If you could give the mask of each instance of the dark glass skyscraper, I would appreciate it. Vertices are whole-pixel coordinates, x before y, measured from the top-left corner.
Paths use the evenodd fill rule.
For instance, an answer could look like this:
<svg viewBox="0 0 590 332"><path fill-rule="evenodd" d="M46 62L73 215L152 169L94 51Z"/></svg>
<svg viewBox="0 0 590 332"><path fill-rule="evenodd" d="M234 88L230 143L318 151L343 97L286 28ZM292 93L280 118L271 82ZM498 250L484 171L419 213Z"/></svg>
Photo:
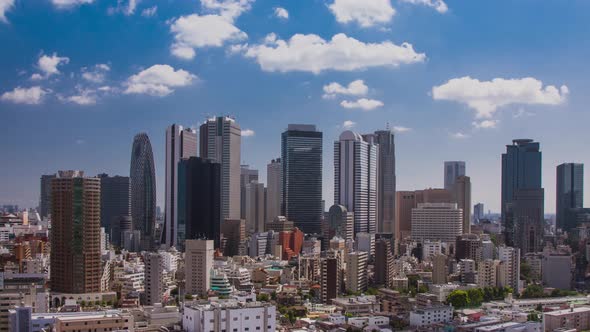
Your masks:
<svg viewBox="0 0 590 332"><path fill-rule="evenodd" d="M140 133L135 136L132 148L130 172L131 204L131 212L134 230L139 230L141 234L142 249L150 249L153 245L153 240L156 216L156 186L155 171L152 148L149 138L146 133Z"/></svg>
<svg viewBox="0 0 590 332"><path fill-rule="evenodd" d="M575 221L568 222L567 217L567 210L570 209L583 208L583 197L584 165L576 163L565 163L557 166L556 191L556 222L557 228L564 230L568 230L576 226Z"/></svg>
<svg viewBox="0 0 590 332"><path fill-rule="evenodd" d="M322 216L322 147L323 135L312 125L289 124L287 131L282 133L281 150L283 165L283 193L281 210L288 220L292 220L299 229L306 233L320 233Z"/></svg>
<svg viewBox="0 0 590 332"><path fill-rule="evenodd" d="M42 219L46 218L51 212L51 192L52 188L51 186L52 180L57 177L54 173L50 175L42 175L40 181L40 200L39 207L40 211L39 212Z"/></svg>
<svg viewBox="0 0 590 332"><path fill-rule="evenodd" d="M179 178L178 217L178 244L180 248L184 248L184 243L186 239L203 239L214 240L215 248L219 248L220 244L221 215L221 164L208 159L196 157L190 157L179 162L178 173Z"/></svg>
<svg viewBox="0 0 590 332"><path fill-rule="evenodd" d="M120 217L130 216L130 181L129 177L117 176L112 177L107 174L99 174L98 177L101 182L101 227L104 227L107 234L110 234L111 226L114 222L115 224Z"/></svg>
<svg viewBox="0 0 590 332"><path fill-rule="evenodd" d="M510 246L514 246L515 228L515 222L519 222L513 216L512 210L515 197L518 191L522 189L528 190L535 189L542 189L541 184L542 154L540 150L540 144L530 139L515 139L512 145L506 145L507 151L502 155L502 176L501 205L502 221L504 228L506 243ZM544 201L537 198L537 202ZM543 219L537 222L543 222Z"/></svg>

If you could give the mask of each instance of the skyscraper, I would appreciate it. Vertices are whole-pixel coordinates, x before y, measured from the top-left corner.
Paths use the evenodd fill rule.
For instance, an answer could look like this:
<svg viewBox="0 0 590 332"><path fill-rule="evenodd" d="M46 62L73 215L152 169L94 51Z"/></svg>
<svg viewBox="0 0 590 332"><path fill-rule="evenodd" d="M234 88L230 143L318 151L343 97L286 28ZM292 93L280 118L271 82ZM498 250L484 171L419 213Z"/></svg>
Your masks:
<svg viewBox="0 0 590 332"><path fill-rule="evenodd" d="M183 159L197 156L197 140L196 131L189 128L185 129L181 126L173 124L166 129L166 159L165 170L166 174L165 181L165 219L161 242L169 247L177 246L178 222L178 188L179 184L178 179L178 164Z"/></svg>
<svg viewBox="0 0 590 332"><path fill-rule="evenodd" d="M186 293L191 295L206 296L210 288L210 272L213 266L214 244L212 240L186 240L185 269Z"/></svg>
<svg viewBox="0 0 590 332"><path fill-rule="evenodd" d="M251 233L264 232L265 228L265 209L266 201L265 203L266 189L262 183L259 183L255 180L246 185L245 190L245 209L246 225L247 231Z"/></svg>
<svg viewBox="0 0 590 332"><path fill-rule="evenodd" d="M214 241L215 248L219 248L220 244L221 212L221 165L213 160L196 157L189 157L191 158L181 160L179 164L179 192L180 196L178 208L178 244L180 248L184 248L184 241L190 239L206 239Z"/></svg>
<svg viewBox="0 0 590 332"><path fill-rule="evenodd" d="M452 191L455 182L458 177L466 175L466 166L464 161L444 161L444 189Z"/></svg>
<svg viewBox="0 0 590 332"><path fill-rule="evenodd" d="M474 214L474 220L475 222L479 222L482 218L483 219L485 213L484 210L484 204L482 203L478 203L474 205L474 210L473 208Z"/></svg>
<svg viewBox="0 0 590 332"><path fill-rule="evenodd" d="M502 179L501 206L502 222L504 229L506 244L510 246L514 245L515 228L514 221L511 216L510 210L515 196L515 192L519 189L541 189L541 167L542 154L540 150L540 144L530 139L514 139L512 145L506 145L507 152L502 155Z"/></svg>
<svg viewBox="0 0 590 332"><path fill-rule="evenodd" d="M375 248L374 279L376 284L381 285L385 287L391 287L394 275L394 259L390 239L381 238L375 241Z"/></svg>
<svg viewBox="0 0 590 332"><path fill-rule="evenodd" d="M130 170L131 204L131 213L133 225L133 229L140 231L143 249L149 250L153 245L153 239L155 227L156 213L156 185L155 170L152 149L149 138L146 133L140 133L135 136L132 148Z"/></svg>
<svg viewBox="0 0 590 332"><path fill-rule="evenodd" d="M111 225L118 220L118 218L131 215L130 188L130 177L116 176L112 177L107 174L99 174L98 177L101 183L101 227L104 227L107 234L111 234Z"/></svg>
<svg viewBox="0 0 590 332"><path fill-rule="evenodd" d="M538 252L542 251L543 247L544 227L544 189L541 188L537 189L516 189L514 193L513 200L510 207L507 212L507 219L513 220L514 226L514 235L512 245L520 249L521 254Z"/></svg>
<svg viewBox="0 0 590 332"><path fill-rule="evenodd" d="M565 163L557 166L556 201L556 224L557 228L568 231L576 226L575 222L568 222L567 217L567 209L583 208L584 169L584 165L575 163Z"/></svg>
<svg viewBox="0 0 590 332"><path fill-rule="evenodd" d="M377 176L378 180L377 195L377 232L393 233L395 229L396 176L395 167L396 163L395 152L395 143L393 131L388 130L380 130L371 135L364 135L365 137L372 136L375 144L379 145L378 165Z"/></svg>
<svg viewBox="0 0 590 332"><path fill-rule="evenodd" d="M305 233L321 233L321 222L323 214L322 201L322 132L317 131L315 125L308 125L290 124L286 131L282 133L281 153L283 166L282 181L282 214L294 222L296 227Z"/></svg>
<svg viewBox="0 0 590 332"><path fill-rule="evenodd" d="M221 164L221 221L228 219L240 219L240 182L241 130L235 119L228 117L215 117L207 120L200 128L200 158L210 159Z"/></svg>
<svg viewBox="0 0 590 332"><path fill-rule="evenodd" d="M463 233L467 234L471 232L471 186L470 177L464 175L457 177L453 186L453 192L454 200L458 203L458 208L462 210L463 216Z"/></svg>
<svg viewBox="0 0 590 332"><path fill-rule="evenodd" d="M100 178L85 178L82 171L60 171L57 178L52 180L52 218L51 241L52 246L50 279L52 292L73 293L95 293L101 291L101 282L100 219Z"/></svg>
<svg viewBox="0 0 590 332"><path fill-rule="evenodd" d="M164 288L165 287L163 277L164 269L163 267L164 263L162 254L158 253L151 253L149 252L145 254L144 260L145 266L144 271L145 305L153 305L156 303L162 303Z"/></svg>
<svg viewBox="0 0 590 332"><path fill-rule="evenodd" d="M249 165L241 165L240 168L240 219L246 219L246 186L252 182L259 180L259 172L255 169L251 169Z"/></svg>
<svg viewBox="0 0 590 332"><path fill-rule="evenodd" d="M362 232L376 233L377 211L377 194L378 146L373 143L370 136L369 141L365 141L362 136L351 131L345 131L340 135L340 139L334 143L334 203L345 206L349 211L354 213L354 227L355 235Z"/></svg>
<svg viewBox="0 0 590 332"><path fill-rule="evenodd" d="M326 248L330 240L335 237L339 237L344 240L352 242L354 238L354 214L347 211L346 207L339 205L333 205L329 210L327 217L323 225L324 229L323 233L324 237L324 244Z"/></svg>
<svg viewBox="0 0 590 332"><path fill-rule="evenodd" d="M40 181L40 198L39 209L40 217L43 219L49 216L51 212L50 210L51 206L51 181L56 177L55 173L50 175L42 175Z"/></svg>
<svg viewBox="0 0 590 332"><path fill-rule="evenodd" d="M267 221L273 221L276 217L281 215L282 189L282 166L281 159L277 158L272 160L267 166L267 210L266 215Z"/></svg>

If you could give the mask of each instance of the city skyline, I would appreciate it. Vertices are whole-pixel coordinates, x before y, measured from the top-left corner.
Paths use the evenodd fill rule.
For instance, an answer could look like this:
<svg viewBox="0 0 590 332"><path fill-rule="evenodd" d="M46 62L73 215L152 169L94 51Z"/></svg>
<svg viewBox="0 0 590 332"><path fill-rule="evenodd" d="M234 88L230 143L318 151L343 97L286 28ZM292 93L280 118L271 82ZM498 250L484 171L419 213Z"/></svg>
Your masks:
<svg viewBox="0 0 590 332"><path fill-rule="evenodd" d="M584 124L590 117L584 110L588 97L583 95L587 68L578 68L589 48L588 42L580 36L584 19L575 13L586 11L590 5L579 2L560 5L527 1L517 4L477 4L450 2L445 14L424 6L393 2L396 13L389 21L364 28L359 22L341 23L321 1L305 7L288 3L279 4L291 13L288 20L273 17L274 3L256 1L236 19L235 25L248 36L247 42L256 46L268 33L275 32L279 40L287 40L296 33L316 34L327 41L339 32L364 43L390 41L397 45L405 41L411 43L416 54L425 54L425 60L393 67L365 66L351 71L338 68L318 72L267 70L248 57L226 54L231 47L245 43L226 43L223 47L197 48L194 60L182 60L170 53L174 35L164 21L204 12L197 6L160 4L155 16L145 17L140 14L156 4L147 1L140 4L133 15L126 15L121 8L97 2L62 10L45 1L38 6L20 3L3 13L8 23L0 23L0 37L9 42L16 40L3 56L8 69L1 72L0 121L13 124L2 132L0 148L11 153L0 176L0 203L32 207L38 204L38 177L63 169L84 169L89 176L104 173L127 176L129 143L137 132L146 131L153 143L156 168L158 205L164 208L164 128L171 123L181 123L196 127L210 115L234 114L245 133L242 139L242 161L259 170L262 180L266 177L265 165L280 154L280 134L289 123L315 123L324 134L323 177L323 196L328 207L333 196L332 143L349 125L362 134L384 129L387 122L396 130L397 190L412 190L444 186L439 167L447 160L465 160L473 183L472 202L483 202L491 211L500 212L500 156L506 143L515 138L533 138L543 145L543 186L545 190L545 211L555 212L555 167L564 162L588 163L590 158L573 152L583 148L581 141L559 135L561 131L584 133ZM543 83L541 93L554 86L553 101L545 104L517 99L491 106L493 118L484 123L473 117L473 110L484 116L483 108L474 107L443 89L433 89L467 76L485 83L497 78L510 79L532 78ZM167 65L197 76L185 79L194 83L185 87L164 87L175 91L164 97L114 93L110 96L99 96L94 105L81 105L64 100L78 95L75 86L91 78L105 77L109 86L121 89L122 82L157 64ZM38 105L17 104L8 92L37 85L53 91ZM341 106L342 102L361 99L352 93L355 88L368 99L380 101L384 104L368 112ZM51 57L55 54L63 59L52 73L43 72L37 61L43 56ZM94 32L83 30L78 34L67 29L88 19L102 27ZM125 47L106 52L89 43L96 38ZM508 37L495 27L497 15L503 15L504 28L517 32ZM533 37L539 35L555 40L550 51ZM154 34L150 42L134 40L138 32ZM568 20L569 25L541 24L548 16L558 21ZM111 23L116 27L130 26L115 34L106 26ZM25 28L34 17L38 31ZM250 79L261 83L258 88L246 87ZM232 73L248 79L232 81ZM25 129L28 137L14 141ZM478 31L485 36L483 40L469 31ZM525 17L513 14L522 11L531 13ZM552 123L562 123L560 130L555 130ZM60 34L60 42L48 37ZM435 25L441 32L431 35ZM564 47L576 43L577 49Z"/></svg>

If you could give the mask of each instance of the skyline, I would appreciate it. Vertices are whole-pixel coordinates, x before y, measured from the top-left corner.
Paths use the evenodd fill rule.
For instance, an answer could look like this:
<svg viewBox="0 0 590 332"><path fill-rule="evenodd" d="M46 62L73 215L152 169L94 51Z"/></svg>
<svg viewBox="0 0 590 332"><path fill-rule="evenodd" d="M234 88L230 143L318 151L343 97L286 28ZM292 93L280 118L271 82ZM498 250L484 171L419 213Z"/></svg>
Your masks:
<svg viewBox="0 0 590 332"><path fill-rule="evenodd" d="M447 0L448 10L443 14L432 8L394 1L395 15L387 22L364 27L362 22L339 23L328 6L333 1L316 1L310 6L257 0L233 22L248 36L246 41L225 43L223 47L197 47L195 59L182 60L169 52L175 39L167 20L204 12L198 6L161 4L153 17L140 16L157 2L141 2L132 16L116 10L108 14L110 4L100 2L56 10L48 1L35 6L21 1L4 13L8 23L0 23L0 38L12 45L2 57L6 67L0 73L1 90L0 121L7 124L0 135L0 149L6 153L0 178L0 203L32 207L38 205L39 177L65 169L80 169L90 176L102 173L128 176L132 139L138 132L147 131L153 146L156 169L158 206L164 208L164 129L172 123L197 127L207 116L231 114L250 136L242 135L242 161L259 170L261 181L266 184L266 164L280 156L280 136L290 122L315 124L323 133L323 197L329 207L333 196L333 143L348 124L356 123L352 130L364 134L385 128L386 121L396 129L397 191L443 187L443 161L464 160L473 186L472 203L483 202L487 210L500 211L501 154L514 138L530 138L541 143L546 212L555 212L555 166L564 162L587 163L589 158L583 155L585 124L590 118L583 108L590 100L584 95L589 69L578 65L589 54L590 42L584 38L583 11L590 9L590 5L581 1L558 5L525 1L518 4L467 4ZM298 33L317 34L327 41L340 32L365 43L411 43L417 54L425 54L425 60L393 67L373 66L358 70L295 71L265 70L260 59L228 53L232 45L258 45L272 31L283 41ZM133 95L120 92L98 97L95 105L80 105L59 99L75 96L76 86L92 87L83 74L101 73L98 64L108 64L109 70L101 69L109 86L121 89L142 71L160 63L196 76L182 76L187 86L167 87L175 91L165 96ZM453 84L479 84L470 80L450 81L468 76L483 81L532 77L542 82L540 102L503 95L512 103L470 107L451 88ZM12 103L7 92L37 85L52 91L38 106ZM31 76L43 73L37 59L55 54L66 58L48 78L32 81ZM360 104L370 108L379 103L358 102L363 98L384 103L370 111L346 108ZM289 19L273 17L276 5L289 11ZM108 50L87 39L95 37L114 47ZM542 25L544 18L565 24ZM96 31L80 24L90 19ZM503 29L497 29L497 18L502 16ZM143 32L154 38L135 39ZM476 118L493 113L491 119ZM564 132L577 134L567 138Z"/></svg>

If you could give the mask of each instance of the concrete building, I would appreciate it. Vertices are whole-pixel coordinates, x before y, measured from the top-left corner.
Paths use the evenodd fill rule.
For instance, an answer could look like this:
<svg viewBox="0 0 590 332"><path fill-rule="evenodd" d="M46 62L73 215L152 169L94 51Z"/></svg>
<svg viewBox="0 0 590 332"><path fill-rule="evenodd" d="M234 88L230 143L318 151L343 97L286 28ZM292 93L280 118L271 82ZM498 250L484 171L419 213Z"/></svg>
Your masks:
<svg viewBox="0 0 590 332"><path fill-rule="evenodd" d="M377 177L379 149L370 136L367 142L360 134L345 130L340 136L339 141L334 142L334 203L345 207L349 211L354 213L354 231L355 235L362 232L375 233L377 229Z"/></svg>
<svg viewBox="0 0 590 332"><path fill-rule="evenodd" d="M209 159L221 164L221 209L220 224L226 219L240 219L240 185L241 135L241 130L236 121L231 117L223 117L209 118L200 128L200 158Z"/></svg>
<svg viewBox="0 0 590 332"><path fill-rule="evenodd" d="M354 214L341 205L333 205L329 210L325 221L323 225L324 227L323 233L325 244L335 237L339 237L347 241L353 241L354 237Z"/></svg>
<svg viewBox="0 0 590 332"><path fill-rule="evenodd" d="M154 161L151 143L146 133L139 133L134 138L131 155L130 172L131 215L133 224L133 229L140 232L143 250L150 250L154 245L155 228L156 218L156 182Z"/></svg>
<svg viewBox="0 0 590 332"><path fill-rule="evenodd" d="M469 259L461 259L458 263L459 271L462 283L467 284L473 284L477 283L477 274L476 261Z"/></svg>
<svg viewBox="0 0 590 332"><path fill-rule="evenodd" d="M280 158L272 160L267 166L267 196L266 215L267 221L273 221L276 217L281 215L282 189L282 163Z"/></svg>
<svg viewBox="0 0 590 332"><path fill-rule="evenodd" d="M429 307L421 308L410 312L410 319L409 319L411 327L424 327L442 323L448 323L452 321L453 317L453 307L444 305L438 305Z"/></svg>
<svg viewBox="0 0 590 332"><path fill-rule="evenodd" d="M569 309L559 310L544 313L543 315L544 331L582 331L590 329L590 307L581 307L573 308Z"/></svg>
<svg viewBox="0 0 590 332"><path fill-rule="evenodd" d="M57 178L52 180L52 218L51 241L52 246L50 278L52 291L68 293L85 293L100 292L101 261L100 240L100 178L85 178L82 171L60 171Z"/></svg>
<svg viewBox="0 0 590 332"><path fill-rule="evenodd" d="M444 161L444 189L451 191L453 190L455 183L458 177L466 175L466 163L463 161Z"/></svg>
<svg viewBox="0 0 590 332"><path fill-rule="evenodd" d="M478 235L474 234L465 234L465 233L457 237L455 244L455 256L456 260L465 259L471 259L478 263L482 258L482 242Z"/></svg>
<svg viewBox="0 0 590 332"><path fill-rule="evenodd" d="M498 273L497 277L499 287L511 287L517 294L520 290L520 249L511 247L502 246L498 248L498 255L500 262L498 269Z"/></svg>
<svg viewBox="0 0 590 332"><path fill-rule="evenodd" d="M372 261L375 253L375 234L367 233L358 233L355 239L355 249L358 251L362 251L368 253L368 259Z"/></svg>
<svg viewBox="0 0 590 332"><path fill-rule="evenodd" d="M202 296L206 295L210 288L211 270L213 265L214 245L213 241L209 240L186 240L185 265L185 285L187 294Z"/></svg>
<svg viewBox="0 0 590 332"><path fill-rule="evenodd" d="M275 218L270 221L266 223L265 228L266 231L272 231L279 232L288 231L292 231L294 227L294 223L291 221L287 220L287 218L283 216L276 216Z"/></svg>
<svg viewBox="0 0 590 332"><path fill-rule="evenodd" d="M245 211L246 229L249 234L259 232L263 232L265 229L266 215L265 217L266 207L266 189L263 183L259 183L255 179L249 183L245 185L244 194L245 192Z"/></svg>
<svg viewBox="0 0 590 332"><path fill-rule="evenodd" d="M432 259L433 269L432 276L432 280L433 284L446 284L447 282L448 271L447 256L442 254L437 254Z"/></svg>
<svg viewBox="0 0 590 332"><path fill-rule="evenodd" d="M357 252L352 252L347 255L346 274L346 290L354 293L359 292L363 292L367 290L368 284L367 266L368 260L368 253L361 251L355 251Z"/></svg>
<svg viewBox="0 0 590 332"><path fill-rule="evenodd" d="M396 194L396 214L395 212L396 228L395 234L397 240L409 237L411 234L411 229L412 209L417 208L419 203L455 203L452 192L444 189L432 188L428 189L413 191L398 191Z"/></svg>
<svg viewBox="0 0 590 332"><path fill-rule="evenodd" d="M245 220L247 215L246 208L246 186L254 181L259 182L259 171L256 169L251 169L249 165L241 165L240 168L240 218Z"/></svg>
<svg viewBox="0 0 590 332"><path fill-rule="evenodd" d="M412 220L411 233L412 239L417 241L432 240L439 240L443 242L454 243L457 237L462 234L462 210L458 209L456 203L419 203L417 208L412 209Z"/></svg>
<svg viewBox="0 0 590 332"><path fill-rule="evenodd" d="M380 304L375 295L360 295L362 296L350 297L345 297L332 299L332 304L341 310L342 314L347 315L351 315L355 316L366 315L364 316L370 315L376 313L380 311Z"/></svg>
<svg viewBox="0 0 590 332"><path fill-rule="evenodd" d="M376 240L375 247L374 274L374 283L380 285L387 287L391 287L394 274L394 262L393 251L391 247L391 241L384 238Z"/></svg>
<svg viewBox="0 0 590 332"><path fill-rule="evenodd" d="M331 250L326 252L326 257L321 257L321 283L320 281L321 290L320 299L322 303L327 304L331 303L331 300L338 297L342 290L343 282L342 264L341 251Z"/></svg>
<svg viewBox="0 0 590 332"><path fill-rule="evenodd" d="M454 198L458 205L458 208L462 210L463 216L463 233L468 235L471 231L471 184L470 177L466 176L460 176L456 178L453 188L453 194Z"/></svg>
<svg viewBox="0 0 590 332"><path fill-rule="evenodd" d="M42 332L46 331L65 332L94 331L135 331L134 316L127 312L123 312L119 310L114 310L90 312L69 312L47 313L32 313L25 307L15 309L11 313L11 327L10 331L27 332Z"/></svg>
<svg viewBox="0 0 590 332"><path fill-rule="evenodd" d="M245 220L237 219L239 220L226 219L221 226L221 246L224 256L231 257L239 255L246 255L246 224Z"/></svg>
<svg viewBox="0 0 590 332"><path fill-rule="evenodd" d="M185 307L182 319L182 325L186 332L234 331L249 331L274 332L276 329L276 307L269 304L257 302L253 302L243 303L232 300L226 301L216 301L209 304L201 305L190 305Z"/></svg>
<svg viewBox="0 0 590 332"><path fill-rule="evenodd" d="M488 259L481 261L478 265L478 287L482 288L487 287L496 287L498 283L497 277L498 273L498 268L500 263L501 262L497 260Z"/></svg>
<svg viewBox="0 0 590 332"><path fill-rule="evenodd" d="M570 290L572 286L573 266L573 258L571 253L546 250L543 254L541 272L542 270L542 283L548 287L566 290Z"/></svg>
<svg viewBox="0 0 590 332"><path fill-rule="evenodd" d="M144 257L145 270L144 271L145 295L145 301L146 305L153 305L156 303L162 303L164 291L164 282L163 273L164 275L163 257L157 253L146 253Z"/></svg>

